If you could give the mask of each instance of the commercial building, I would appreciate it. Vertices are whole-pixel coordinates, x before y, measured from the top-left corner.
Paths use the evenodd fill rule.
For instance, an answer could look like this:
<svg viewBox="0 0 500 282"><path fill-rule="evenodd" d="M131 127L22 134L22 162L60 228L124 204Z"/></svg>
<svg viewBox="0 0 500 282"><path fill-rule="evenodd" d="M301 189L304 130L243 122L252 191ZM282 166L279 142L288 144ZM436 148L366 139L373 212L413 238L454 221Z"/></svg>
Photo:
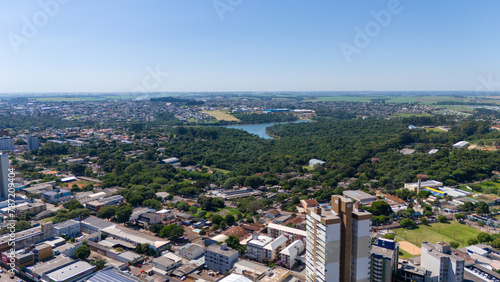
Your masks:
<svg viewBox="0 0 500 282"><path fill-rule="evenodd" d="M141 280L129 274L124 273L118 270L111 267L102 270L86 278L86 282L104 282L102 281L111 282L137 282L141 281Z"/></svg>
<svg viewBox="0 0 500 282"><path fill-rule="evenodd" d="M9 176L8 178L9 172L9 155L0 153L0 201L7 200L8 194L9 194L8 190Z"/></svg>
<svg viewBox="0 0 500 282"><path fill-rule="evenodd" d="M370 259L370 281L377 282L392 281L397 271L398 267L398 260L399 244L393 240L385 239L381 238L376 240L374 244L371 246L370 253L371 258Z"/></svg>
<svg viewBox="0 0 500 282"><path fill-rule="evenodd" d="M464 277L464 266L465 260L451 253L451 246L447 243L443 242L439 242L434 245L427 242L421 242L421 266L431 273L431 277L440 281L463 281Z"/></svg>
<svg viewBox="0 0 500 282"><path fill-rule="evenodd" d="M15 210L15 214L18 216L21 216L27 213L34 215L46 210L46 204L44 203L37 202L35 203L27 203L19 205L16 206L14 210Z"/></svg>
<svg viewBox="0 0 500 282"><path fill-rule="evenodd" d="M377 198L377 197L373 195L366 193L360 190L347 190L343 192L344 195L349 198L356 202L358 202L364 204L370 204L378 199Z"/></svg>
<svg viewBox="0 0 500 282"><path fill-rule="evenodd" d="M94 216L90 216L84 219L85 220L80 221L81 225L81 232L83 232L89 234L95 233L100 231L105 228L110 227L115 225L115 223L98 218Z"/></svg>
<svg viewBox="0 0 500 282"><path fill-rule="evenodd" d="M468 145L470 143L466 141L460 141L454 144L453 145L454 148L462 148Z"/></svg>
<svg viewBox="0 0 500 282"><path fill-rule="evenodd" d="M41 199L47 202L52 203L61 202L66 201L71 199L71 191L66 189L54 189L56 190L44 192L40 194Z"/></svg>
<svg viewBox="0 0 500 282"><path fill-rule="evenodd" d="M403 187L411 191L419 191L423 188L433 188L433 189L444 186L443 185L443 183L435 180L430 180L426 181L411 183L405 183Z"/></svg>
<svg viewBox="0 0 500 282"><path fill-rule="evenodd" d="M41 244L37 244L33 250L32 251L34 255L35 259L35 261L42 261L52 257L53 253L52 252L52 246L48 244L42 243Z"/></svg>
<svg viewBox="0 0 500 282"><path fill-rule="evenodd" d="M290 269L294 267L297 261L297 257L305 250L305 245L302 240L296 240L287 247L280 252L280 260L284 262L286 266L290 268Z"/></svg>
<svg viewBox="0 0 500 282"><path fill-rule="evenodd" d="M52 257L52 259L46 260L42 262L37 263L34 265L24 268L27 274L31 276L33 280L37 281L41 281L46 277L45 275L58 269L62 268L66 266L74 263L76 261L68 257L58 256L56 257ZM46 281L48 280L43 280Z"/></svg>
<svg viewBox="0 0 500 282"><path fill-rule="evenodd" d="M172 158L163 159L162 162L166 163L164 164L169 164L173 165L179 163L180 161L179 159L175 157L170 157Z"/></svg>
<svg viewBox="0 0 500 282"><path fill-rule="evenodd" d="M131 243L135 246L139 244L149 244L149 247L153 249L158 252L165 250L169 245L170 241L151 235L122 226L114 224L108 227L101 230L102 232L107 234L113 238L122 240L126 242Z"/></svg>
<svg viewBox="0 0 500 282"><path fill-rule="evenodd" d="M34 149L38 149L39 147L39 143L38 136L32 135L27 135L26 139L27 143L27 147L28 151L30 151Z"/></svg>
<svg viewBox="0 0 500 282"><path fill-rule="evenodd" d="M30 245L36 244L48 239L54 237L54 231L52 222L45 222L39 226L32 228L28 229L15 233L15 238L14 240L16 249L24 248ZM10 234L4 234L0 239L0 252L11 249L12 248L9 244L11 236Z"/></svg>
<svg viewBox="0 0 500 282"><path fill-rule="evenodd" d="M58 235L63 235L73 237L77 236L76 235L81 233L81 223L78 221L72 219L57 224L55 225L54 226L55 235L60 236Z"/></svg>
<svg viewBox="0 0 500 282"><path fill-rule="evenodd" d="M371 220L372 214L363 210L361 204L354 204L351 200L341 196L332 196L331 209L319 206L307 209L307 229L306 252L306 281L310 282L343 281L369 281L369 264L370 260L369 256Z"/></svg>
<svg viewBox="0 0 500 282"><path fill-rule="evenodd" d="M120 203L124 201L124 200L123 196L119 195L115 195L107 198L104 198L100 200L91 201L86 203L85 205L90 211L94 211L97 212L101 208L108 205L115 205Z"/></svg>
<svg viewBox="0 0 500 282"><path fill-rule="evenodd" d="M205 264L209 269L220 273L224 273L230 271L238 260L239 252L228 247L227 244L220 244L222 245L213 244L205 249Z"/></svg>
<svg viewBox="0 0 500 282"><path fill-rule="evenodd" d="M259 195L261 192L252 188L242 188L238 189L231 189L225 190L221 192L221 197L226 199L241 198L245 198L247 197Z"/></svg>
<svg viewBox="0 0 500 282"><path fill-rule="evenodd" d="M75 261L75 262L64 267L56 270L47 274L43 277L48 281L53 282L64 282L75 281L95 271L96 266L93 266L88 263L84 261Z"/></svg>
<svg viewBox="0 0 500 282"><path fill-rule="evenodd" d="M81 204L85 204L92 201L101 200L105 198L106 197L106 193L104 192L100 192L94 193L91 191L87 191L89 192L82 192L78 193L75 195L75 199L79 201Z"/></svg>

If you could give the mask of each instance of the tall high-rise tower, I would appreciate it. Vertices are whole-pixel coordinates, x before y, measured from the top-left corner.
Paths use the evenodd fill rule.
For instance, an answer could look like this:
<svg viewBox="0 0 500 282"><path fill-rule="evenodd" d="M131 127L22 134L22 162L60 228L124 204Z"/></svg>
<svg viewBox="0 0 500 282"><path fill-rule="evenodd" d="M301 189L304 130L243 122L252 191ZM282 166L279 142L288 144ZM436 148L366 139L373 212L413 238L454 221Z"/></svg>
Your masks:
<svg viewBox="0 0 500 282"><path fill-rule="evenodd" d="M38 136L31 135L27 135L26 139L27 141L27 147L28 151L30 151L34 149L38 149L39 147L39 145Z"/></svg>
<svg viewBox="0 0 500 282"><path fill-rule="evenodd" d="M6 200L8 197L8 186L9 180L8 182L9 168L9 155L4 153L5 154L0 154L0 200Z"/></svg>
<svg viewBox="0 0 500 282"><path fill-rule="evenodd" d="M310 282L349 281L369 281L370 247L371 213L367 212L363 210L361 204L354 204L351 200L341 196L332 196L331 209L319 206L307 209L307 216L306 267L307 270L306 281Z"/></svg>

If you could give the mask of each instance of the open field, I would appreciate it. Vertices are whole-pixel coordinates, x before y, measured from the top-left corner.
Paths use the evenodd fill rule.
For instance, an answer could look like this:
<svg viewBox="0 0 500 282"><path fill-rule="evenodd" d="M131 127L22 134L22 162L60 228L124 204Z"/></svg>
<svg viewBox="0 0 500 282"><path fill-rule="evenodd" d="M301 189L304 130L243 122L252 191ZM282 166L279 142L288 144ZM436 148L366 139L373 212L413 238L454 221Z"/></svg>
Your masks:
<svg viewBox="0 0 500 282"><path fill-rule="evenodd" d="M400 250L401 249L410 254L410 255L417 256L421 254L421 248L418 247L413 244L408 242L409 241L399 241L400 246Z"/></svg>
<svg viewBox="0 0 500 282"><path fill-rule="evenodd" d="M46 97L42 98L36 98L37 101L54 102L68 102L87 101L92 101L105 100L108 98L100 97Z"/></svg>
<svg viewBox="0 0 500 282"><path fill-rule="evenodd" d="M412 230L406 230L402 228L396 229L394 231L396 235L402 239L407 241L420 247L422 242L425 241L435 244L437 242L443 241L448 243L455 241L459 243L461 247L467 246L467 240L471 238L476 238L479 231L475 228L454 221L447 223L434 223L426 226L424 225L419 225L419 228Z"/></svg>
<svg viewBox="0 0 500 282"><path fill-rule="evenodd" d="M224 111L220 110L216 110L212 111L202 111L214 117L219 120L230 121L240 121L240 120Z"/></svg>
<svg viewBox="0 0 500 282"><path fill-rule="evenodd" d="M446 133L447 131L441 129L436 127L432 128L426 128L426 132L441 132Z"/></svg>
<svg viewBox="0 0 500 282"><path fill-rule="evenodd" d="M397 113L391 116L396 117L413 117L411 116L420 117L433 116L432 114L426 113Z"/></svg>
<svg viewBox="0 0 500 282"><path fill-rule="evenodd" d="M415 255L413 255L407 252L401 248L399 250L399 258L402 259L406 260L406 259L417 256Z"/></svg>

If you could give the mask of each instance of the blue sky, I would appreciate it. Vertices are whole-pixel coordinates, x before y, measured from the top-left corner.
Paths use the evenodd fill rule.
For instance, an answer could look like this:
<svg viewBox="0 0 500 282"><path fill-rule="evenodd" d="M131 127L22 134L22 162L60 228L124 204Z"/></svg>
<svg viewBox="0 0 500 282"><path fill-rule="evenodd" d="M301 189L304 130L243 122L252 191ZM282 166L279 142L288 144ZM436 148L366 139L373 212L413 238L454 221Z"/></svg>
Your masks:
<svg viewBox="0 0 500 282"><path fill-rule="evenodd" d="M336 91L473 90L478 87L479 78L492 76L500 82L500 1L424 0L379 1L317 0L313 1L279 0L227 0L205 1L183 0L40 0L36 1L0 0L0 92L128 92L141 86L152 92L205 91ZM369 44L355 44L356 29L361 30L369 40ZM148 69L157 69L170 75L151 80ZM390 20L378 23L372 13L390 14ZM346 56L340 46L346 46L358 52ZM51 3L48 13L40 3ZM37 29L29 30L30 24Z"/></svg>

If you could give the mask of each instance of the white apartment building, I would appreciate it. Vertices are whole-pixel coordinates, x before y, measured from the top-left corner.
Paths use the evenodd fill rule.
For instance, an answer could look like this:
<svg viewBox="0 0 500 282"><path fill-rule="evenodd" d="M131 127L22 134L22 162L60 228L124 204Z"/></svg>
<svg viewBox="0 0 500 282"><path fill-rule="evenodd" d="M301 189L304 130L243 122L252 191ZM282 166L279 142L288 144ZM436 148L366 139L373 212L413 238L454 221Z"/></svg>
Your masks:
<svg viewBox="0 0 500 282"><path fill-rule="evenodd" d="M364 211L360 204L354 204L351 200L341 196L332 196L331 209L324 207L315 207L307 209L307 229L306 252L306 282L312 282L347 281L369 281L370 254L369 251L370 245L371 213Z"/></svg>
<svg viewBox="0 0 500 282"><path fill-rule="evenodd" d="M443 282L446 281L463 281L464 277L464 266L465 260L451 253L451 246L447 243L443 242L439 242L434 245L427 242L422 242L421 247L421 266L432 274L433 281Z"/></svg>

